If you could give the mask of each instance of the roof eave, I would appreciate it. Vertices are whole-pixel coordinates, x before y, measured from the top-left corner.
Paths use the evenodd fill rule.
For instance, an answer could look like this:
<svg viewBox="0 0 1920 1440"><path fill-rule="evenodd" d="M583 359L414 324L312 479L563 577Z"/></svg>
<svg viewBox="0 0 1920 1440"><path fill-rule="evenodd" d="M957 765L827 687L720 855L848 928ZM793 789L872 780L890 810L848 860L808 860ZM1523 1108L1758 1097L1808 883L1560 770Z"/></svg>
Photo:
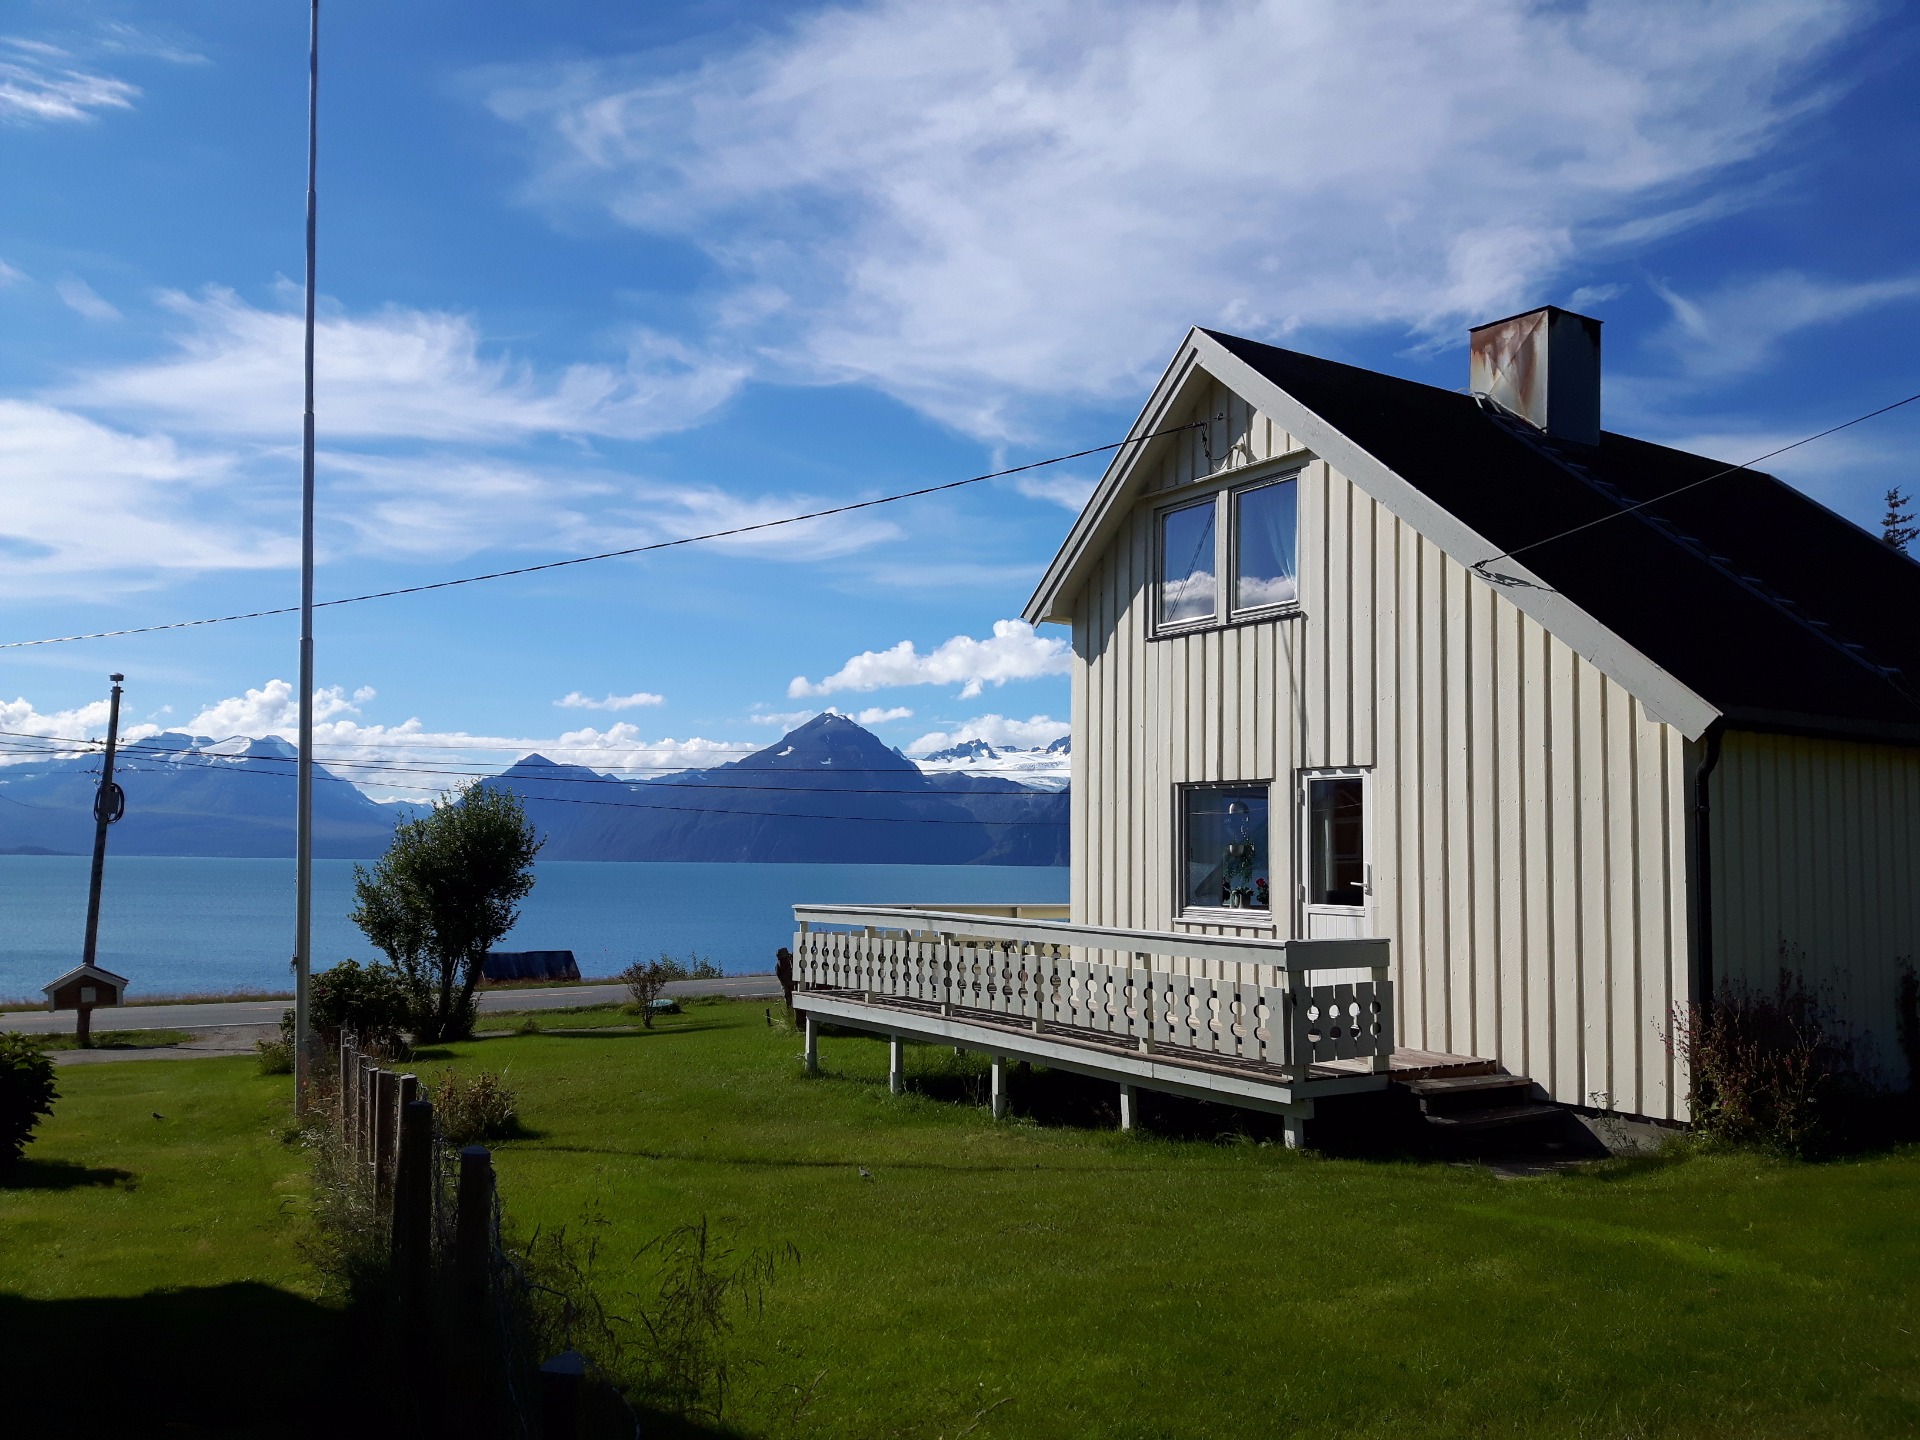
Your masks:
<svg viewBox="0 0 1920 1440"><path fill-rule="evenodd" d="M1198 361L1200 332L1196 327L1188 333L1130 429L1021 614L1030 626L1046 622L1070 623L1071 615L1067 605L1079 585L1083 560L1099 554L1106 530L1125 513L1115 507L1137 467L1155 450L1156 432L1164 428L1167 409L1175 402Z"/></svg>

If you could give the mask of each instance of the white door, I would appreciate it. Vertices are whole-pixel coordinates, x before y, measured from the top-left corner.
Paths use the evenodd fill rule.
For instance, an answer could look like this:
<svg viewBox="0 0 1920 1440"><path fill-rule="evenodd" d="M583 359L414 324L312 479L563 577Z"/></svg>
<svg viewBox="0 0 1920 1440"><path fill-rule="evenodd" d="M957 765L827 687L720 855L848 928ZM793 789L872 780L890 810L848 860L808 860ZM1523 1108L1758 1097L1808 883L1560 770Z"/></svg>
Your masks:
<svg viewBox="0 0 1920 1440"><path fill-rule="evenodd" d="M1309 939L1365 938L1375 933L1372 887L1370 790L1366 771L1350 770L1301 771L1300 795L1302 936Z"/></svg>

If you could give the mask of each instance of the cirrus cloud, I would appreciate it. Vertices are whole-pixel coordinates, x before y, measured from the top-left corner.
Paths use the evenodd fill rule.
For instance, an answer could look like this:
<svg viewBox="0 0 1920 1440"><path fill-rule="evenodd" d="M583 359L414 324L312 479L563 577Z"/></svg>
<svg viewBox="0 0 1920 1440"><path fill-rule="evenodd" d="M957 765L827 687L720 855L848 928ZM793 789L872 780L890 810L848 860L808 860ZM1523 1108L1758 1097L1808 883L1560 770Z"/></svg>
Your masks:
<svg viewBox="0 0 1920 1440"><path fill-rule="evenodd" d="M609 694L597 700L578 691L573 691L552 703L561 708L615 711L620 711L634 708L664 705L664 696L656 693L640 691L625 695Z"/></svg>
<svg viewBox="0 0 1920 1440"><path fill-rule="evenodd" d="M1763 193L1737 172L1838 91L1810 84L1811 71L1876 12L1866 0L1622 0L1602 6L1539 5L1531 0L1232 0L1208 4L987 0L963 8L884 0L816 10L688 63L646 56L526 65L482 77L491 111L532 138L539 161L528 192L538 203L599 208L632 227L689 239L717 262L727 290L715 309L765 364L811 378L866 382L978 435L1017 434L1039 400L1107 400L1139 390L1187 324L1207 322L1275 338L1309 327L1395 326L1430 336L1523 304L1583 258L1694 225Z"/></svg>

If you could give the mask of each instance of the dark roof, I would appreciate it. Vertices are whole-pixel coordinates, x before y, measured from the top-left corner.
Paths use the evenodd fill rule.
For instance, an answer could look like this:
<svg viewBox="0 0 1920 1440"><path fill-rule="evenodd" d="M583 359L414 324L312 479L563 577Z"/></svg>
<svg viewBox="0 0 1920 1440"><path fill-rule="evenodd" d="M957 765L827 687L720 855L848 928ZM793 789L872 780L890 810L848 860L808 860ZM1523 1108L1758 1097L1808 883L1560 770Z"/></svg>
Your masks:
<svg viewBox="0 0 1920 1440"><path fill-rule="evenodd" d="M1920 739L1920 668L1920 565L1773 476L1741 470L1637 513L1527 551L1518 562L1726 714L1729 724L1852 735ZM1490 413L1473 397L1207 330L1209 335L1501 550L1516 549L1725 469L1726 463L1604 431L1594 447L1552 440ZM1898 668L1891 681L1877 667Z"/></svg>

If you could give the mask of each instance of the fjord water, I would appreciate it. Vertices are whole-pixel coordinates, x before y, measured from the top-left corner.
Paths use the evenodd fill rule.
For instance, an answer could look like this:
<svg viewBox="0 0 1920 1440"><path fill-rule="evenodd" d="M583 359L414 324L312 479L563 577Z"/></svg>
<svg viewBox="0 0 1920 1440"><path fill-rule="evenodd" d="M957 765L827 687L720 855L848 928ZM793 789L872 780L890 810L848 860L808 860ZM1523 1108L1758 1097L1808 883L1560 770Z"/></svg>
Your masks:
<svg viewBox="0 0 1920 1440"><path fill-rule="evenodd" d="M556 861L537 864L537 883L503 949L572 949L585 975L610 975L636 959L700 954L731 973L771 970L775 949L791 940L793 903L1061 903L1068 896L1065 868L1033 867ZM131 979L130 997L289 987L294 863L288 859L109 856L97 962ZM90 860L79 856L0 856L0 998L39 1000L41 987L80 960ZM347 917L352 907L353 861L315 862L314 962L319 969L345 958L379 959Z"/></svg>

